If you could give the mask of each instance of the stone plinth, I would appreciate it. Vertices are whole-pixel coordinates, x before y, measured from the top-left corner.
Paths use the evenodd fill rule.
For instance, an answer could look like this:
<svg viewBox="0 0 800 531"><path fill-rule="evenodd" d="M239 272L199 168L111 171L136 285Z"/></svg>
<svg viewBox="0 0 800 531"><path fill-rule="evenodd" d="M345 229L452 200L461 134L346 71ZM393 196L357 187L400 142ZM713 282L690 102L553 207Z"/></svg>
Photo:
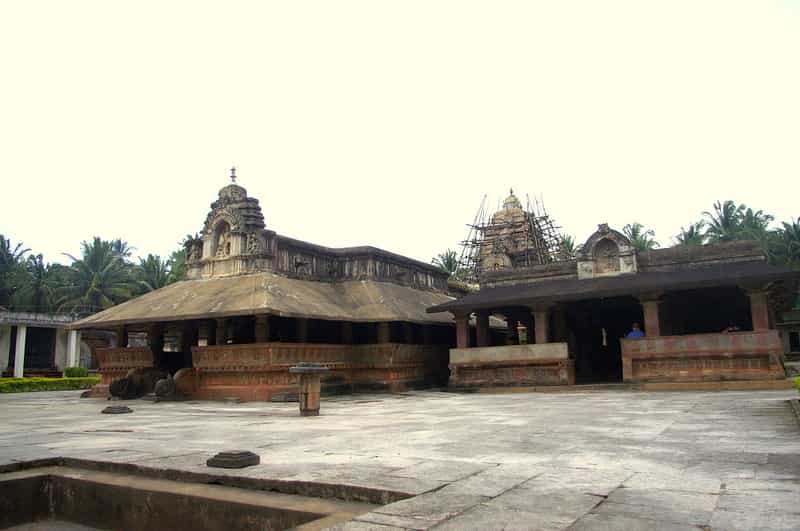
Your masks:
<svg viewBox="0 0 800 531"><path fill-rule="evenodd" d="M545 343L539 344L516 345L461 349L450 349L450 374L449 387L460 388L506 386L571 385L575 383L574 361L569 359L567 343Z"/></svg>
<svg viewBox="0 0 800 531"><path fill-rule="evenodd" d="M270 401L273 396L296 392L299 376L288 369L302 361L319 363L330 370L321 380L323 393L345 393L360 390L378 390L401 391L439 384L447 379L447 348L435 345L387 343L356 345L299 343L276 343L192 347L194 369L174 378L179 389L190 397L200 399L221 399L235 396L244 401Z"/></svg>
<svg viewBox="0 0 800 531"><path fill-rule="evenodd" d="M260 464L260 456L252 452L248 451L234 450L236 451L227 451L221 452L210 458L206 462L208 467L235 469L243 468Z"/></svg>
<svg viewBox="0 0 800 531"><path fill-rule="evenodd" d="M622 339L623 378L625 382L686 382L732 380L760 380L785 378L785 373L781 360L782 346L777 330L759 330L754 331L676 336L666 336L637 339Z"/></svg>
<svg viewBox="0 0 800 531"><path fill-rule="evenodd" d="M320 407L321 381L321 375L330 370L320 364L303 362L289 369L290 373L299 375L299 389L298 393L300 416L318 416Z"/></svg>

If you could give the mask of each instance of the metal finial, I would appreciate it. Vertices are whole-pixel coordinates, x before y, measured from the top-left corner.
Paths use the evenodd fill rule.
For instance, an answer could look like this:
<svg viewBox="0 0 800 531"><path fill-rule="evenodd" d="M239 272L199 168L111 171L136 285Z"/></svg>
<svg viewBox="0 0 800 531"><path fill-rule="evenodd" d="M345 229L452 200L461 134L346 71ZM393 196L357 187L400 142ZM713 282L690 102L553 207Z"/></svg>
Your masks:
<svg viewBox="0 0 800 531"><path fill-rule="evenodd" d="M513 192L513 188L510 188L510 195L511 195L515 194Z"/></svg>
<svg viewBox="0 0 800 531"><path fill-rule="evenodd" d="M230 170L231 174L230 173L230 178L233 184L234 183L236 182L236 170L235 166L232 166Z"/></svg>

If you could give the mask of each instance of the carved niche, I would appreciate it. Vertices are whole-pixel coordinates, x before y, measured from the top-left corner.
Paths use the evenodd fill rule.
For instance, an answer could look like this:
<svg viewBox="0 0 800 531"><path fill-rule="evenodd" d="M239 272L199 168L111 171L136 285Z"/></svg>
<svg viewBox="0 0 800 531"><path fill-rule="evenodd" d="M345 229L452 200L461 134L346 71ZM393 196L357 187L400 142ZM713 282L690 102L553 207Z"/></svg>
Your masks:
<svg viewBox="0 0 800 531"><path fill-rule="evenodd" d="M638 269L636 253L629 239L624 234L612 229L606 223L598 225L598 230L587 239L580 252L577 263L577 272L580 279L636 273Z"/></svg>

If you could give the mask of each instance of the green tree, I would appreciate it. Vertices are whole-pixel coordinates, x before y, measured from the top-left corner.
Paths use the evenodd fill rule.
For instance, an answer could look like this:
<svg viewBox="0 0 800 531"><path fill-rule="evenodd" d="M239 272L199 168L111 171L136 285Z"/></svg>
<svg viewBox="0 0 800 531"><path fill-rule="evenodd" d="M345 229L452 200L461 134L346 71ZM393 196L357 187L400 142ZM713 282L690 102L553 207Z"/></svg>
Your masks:
<svg viewBox="0 0 800 531"><path fill-rule="evenodd" d="M745 205L738 205L731 200L726 200L723 202L717 201L714 205L714 212L704 211L706 230L705 235L711 242L730 241L737 239L741 236L742 226L742 222L746 208Z"/></svg>
<svg viewBox="0 0 800 531"><path fill-rule="evenodd" d="M702 230L704 226L704 221L700 221L689 224L688 228L681 227L681 232L674 237L678 245L703 245L705 242L705 235Z"/></svg>
<svg viewBox="0 0 800 531"><path fill-rule="evenodd" d="M761 210L755 211L751 208L747 207L743 212L740 222L739 239L753 239L762 241L767 237L768 227L770 223L774 220L773 216L765 213Z"/></svg>
<svg viewBox="0 0 800 531"><path fill-rule="evenodd" d="M771 262L796 269L800 269L800 218L781 223L781 227L774 231L770 231L769 244L769 257Z"/></svg>
<svg viewBox="0 0 800 531"><path fill-rule="evenodd" d="M23 280L23 264L25 260L25 255L31 251L20 242L15 245L13 245L10 239L0 233L0 306L7 308L11 308L12 298Z"/></svg>
<svg viewBox="0 0 800 531"><path fill-rule="evenodd" d="M65 270L64 283L59 290L58 309L64 311L70 311L81 314L96 312L129 299L135 290L136 284L131 275L131 268L124 262L119 247L115 248L114 242L107 241L95 236L91 242L82 242L82 258L66 255L74 262Z"/></svg>
<svg viewBox="0 0 800 531"><path fill-rule="evenodd" d="M148 254L146 258L140 259L140 263L135 267L134 272L139 293L144 293L158 289L165 286L169 283L170 265L169 260L162 260L159 255Z"/></svg>
<svg viewBox="0 0 800 531"><path fill-rule="evenodd" d="M118 257L124 262L129 262L130 259L135 248L129 245L127 241L118 238L110 241L111 250L114 255Z"/></svg>
<svg viewBox="0 0 800 531"><path fill-rule="evenodd" d="M446 272L451 276L453 276L457 274L459 270L459 259L456 250L447 249L447 250L433 258L431 263Z"/></svg>
<svg viewBox="0 0 800 531"><path fill-rule="evenodd" d="M653 230L647 229L640 223L634 222L623 227L623 232L628 238L635 249L640 252L654 249L660 247L660 245L655 239L655 234Z"/></svg>
<svg viewBox="0 0 800 531"><path fill-rule="evenodd" d="M15 296L14 307L26 311L30 311L38 313L46 313L54 311L54 298L59 279L55 273L56 267L45 263L42 254L28 256L24 264L21 286Z"/></svg>
<svg viewBox="0 0 800 531"><path fill-rule="evenodd" d="M169 267L168 283L172 283L184 280L186 279L186 249L180 249L172 252L168 261Z"/></svg>

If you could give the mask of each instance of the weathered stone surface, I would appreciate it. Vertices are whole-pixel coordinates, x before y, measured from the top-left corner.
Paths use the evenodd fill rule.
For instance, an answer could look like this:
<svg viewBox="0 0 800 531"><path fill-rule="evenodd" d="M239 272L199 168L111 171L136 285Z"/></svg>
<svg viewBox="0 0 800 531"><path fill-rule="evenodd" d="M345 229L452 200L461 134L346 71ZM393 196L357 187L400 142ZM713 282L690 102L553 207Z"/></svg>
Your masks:
<svg viewBox="0 0 800 531"><path fill-rule="evenodd" d="M632 531L698 531L698 527L693 525L659 521L654 519L638 518L621 514L591 514L582 518L570 527L570 531L613 531L617 530ZM722 527L718 529L729 529Z"/></svg>
<svg viewBox="0 0 800 531"><path fill-rule="evenodd" d="M248 481L288 482L310 492L368 496L381 503L424 494L431 520L453 512L445 507L437 513L435 496L452 494L463 509L436 524L446 529L511 529L564 528L574 523L574 529L689 529L691 525L648 519L647 515L669 518L669 511L706 511L710 504L693 505L696 494L702 501L721 493L709 523L713 529L797 529L793 508L800 497L799 479L735 477L736 472L752 475L753 467L784 468L790 472L800 451L800 431L784 400L797 392L637 393L611 391L555 394L471 395L417 391L401 395L367 395L326 398L326 414L310 422L298 417L295 403L215 403L179 402L163 405L137 401L135 418L97 414L104 404L80 397L78 392L0 394L0 467L35 458L62 456L131 465L144 470L211 474ZM241 470L209 469L204 461L221 448L250 448L262 456L262 464ZM611 494L618 512L608 513L612 503L590 494ZM423 517L422 509L406 514L384 514L396 518ZM361 522L368 529L387 524ZM683 505L664 507L664 501Z"/></svg>

